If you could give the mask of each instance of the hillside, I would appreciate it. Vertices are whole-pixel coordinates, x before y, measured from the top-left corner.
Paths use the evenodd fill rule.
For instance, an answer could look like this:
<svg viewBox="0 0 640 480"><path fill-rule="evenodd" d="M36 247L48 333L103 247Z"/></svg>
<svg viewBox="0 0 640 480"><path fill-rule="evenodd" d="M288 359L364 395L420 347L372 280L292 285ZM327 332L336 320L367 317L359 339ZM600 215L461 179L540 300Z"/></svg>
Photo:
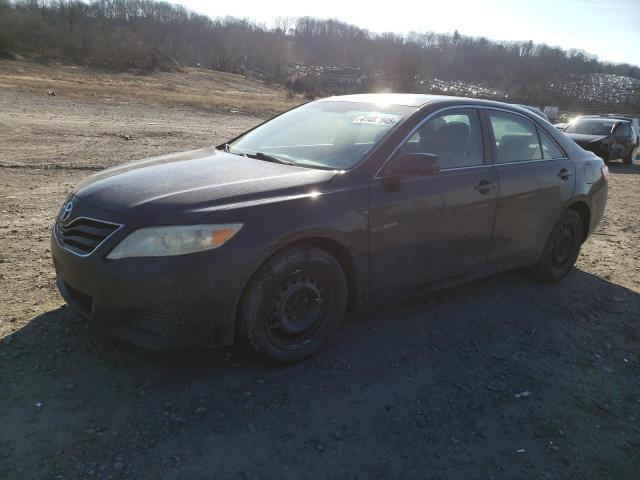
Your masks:
<svg viewBox="0 0 640 480"><path fill-rule="evenodd" d="M88 67L64 65L58 63L46 65L25 61L0 60L0 89L47 95L48 90L67 98L79 100L88 99L109 103L132 102L171 106L190 106L207 109L230 110L262 114L276 113L293 107L303 101L302 97L288 98L286 90L282 87L274 86L236 74L193 68L183 68L178 71L141 74L134 71L118 73Z"/></svg>
<svg viewBox="0 0 640 480"><path fill-rule="evenodd" d="M0 0L0 56L28 55L57 60L64 63L106 68L112 71L168 71L183 65L254 76L311 95L344 92L343 86L354 80L360 91L376 91L381 80L395 91L422 91L415 79L426 79L479 85L491 91L504 91L511 99L520 103L552 105L596 105L609 103L635 105L638 100L633 80L640 80L640 67L627 64L613 64L576 48L567 50L531 41L500 41L466 35L462 32L440 33L424 31L406 33L376 33L339 20L307 17L277 17L272 28L245 18L223 17L212 18L190 11L181 5L149 0L86 1L50 0L23 2ZM594 97L591 93L593 83L608 83L607 75L628 79L632 92ZM306 71L320 71L320 78L302 78L298 73ZM567 82L576 85L563 88ZM425 29L433 23L425 21Z"/></svg>

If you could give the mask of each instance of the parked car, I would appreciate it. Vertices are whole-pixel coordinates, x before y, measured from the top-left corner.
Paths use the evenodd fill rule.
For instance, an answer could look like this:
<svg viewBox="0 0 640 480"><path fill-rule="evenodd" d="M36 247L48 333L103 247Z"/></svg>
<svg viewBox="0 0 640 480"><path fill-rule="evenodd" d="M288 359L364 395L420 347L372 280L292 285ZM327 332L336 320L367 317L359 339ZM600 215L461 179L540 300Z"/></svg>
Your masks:
<svg viewBox="0 0 640 480"><path fill-rule="evenodd" d="M640 146L640 121L638 118L621 115L613 114L607 114L598 116L600 118L604 117L613 119L630 121L631 123L635 139L635 145L636 147Z"/></svg>
<svg viewBox="0 0 640 480"><path fill-rule="evenodd" d="M527 264L541 281L558 282L570 272L585 239L601 220L606 203L608 170L601 159L581 148L534 113L508 104L475 99L398 94L332 97L295 108L219 146L127 163L95 174L74 190L62 207L54 225L51 245L58 286L69 306L88 319L95 329L150 348L207 348L244 342L264 357L279 362L297 362L317 352L339 325L346 311L365 304L382 303L407 295L437 289Z"/></svg>
<svg viewBox="0 0 640 480"><path fill-rule="evenodd" d="M564 131L568 136L586 150L593 152L607 162L611 160L622 159L624 163L632 163L636 144L636 139L630 121L603 117L582 116L571 123Z"/></svg>

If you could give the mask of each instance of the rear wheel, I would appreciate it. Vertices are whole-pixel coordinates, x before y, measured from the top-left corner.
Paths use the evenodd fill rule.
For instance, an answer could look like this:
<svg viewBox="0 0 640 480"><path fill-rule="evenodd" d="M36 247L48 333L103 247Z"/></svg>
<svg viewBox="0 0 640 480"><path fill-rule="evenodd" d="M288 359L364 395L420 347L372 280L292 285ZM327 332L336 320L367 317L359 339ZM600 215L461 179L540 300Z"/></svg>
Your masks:
<svg viewBox="0 0 640 480"><path fill-rule="evenodd" d="M624 159L624 163L629 164L633 164L633 162L635 155L635 147L631 148L629 153Z"/></svg>
<svg viewBox="0 0 640 480"><path fill-rule="evenodd" d="M239 317L241 332L252 349L262 357L277 363L295 363L313 355L324 345L341 321L345 312L347 300L347 283L343 270L335 258L323 250L308 246L289 248L275 255L264 264L250 280L240 306Z"/></svg>
<svg viewBox="0 0 640 480"><path fill-rule="evenodd" d="M563 213L554 226L546 242L541 256L538 262L534 265L533 270L537 278L544 282L553 283L560 281L571 271L578 257L584 235L584 228L581 216L574 209L569 209Z"/></svg>

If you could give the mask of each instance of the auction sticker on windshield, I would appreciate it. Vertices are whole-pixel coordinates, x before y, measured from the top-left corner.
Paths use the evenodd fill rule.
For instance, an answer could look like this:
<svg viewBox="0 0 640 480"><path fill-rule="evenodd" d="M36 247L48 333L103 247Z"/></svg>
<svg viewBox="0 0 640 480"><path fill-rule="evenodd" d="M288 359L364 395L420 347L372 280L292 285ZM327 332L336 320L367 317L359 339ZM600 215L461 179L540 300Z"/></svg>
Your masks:
<svg viewBox="0 0 640 480"><path fill-rule="evenodd" d="M359 116L355 118L352 122L354 124L359 124L376 125L392 127L397 123L402 119L402 115L380 113L376 112L373 112L368 114Z"/></svg>

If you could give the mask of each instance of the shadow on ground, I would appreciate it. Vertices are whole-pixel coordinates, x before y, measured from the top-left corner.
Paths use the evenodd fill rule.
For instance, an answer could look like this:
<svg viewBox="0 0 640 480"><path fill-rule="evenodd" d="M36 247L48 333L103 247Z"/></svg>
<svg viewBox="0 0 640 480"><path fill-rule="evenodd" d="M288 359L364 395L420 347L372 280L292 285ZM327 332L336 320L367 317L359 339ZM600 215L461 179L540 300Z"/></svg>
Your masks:
<svg viewBox="0 0 640 480"><path fill-rule="evenodd" d="M358 479L403 478L588 478L635 479L640 471L640 295L577 269L561 285L538 285L523 271L510 272L352 317L326 351L305 364L277 369L227 351L192 354L160 354L93 337L82 320L63 307L35 318L0 347L0 478L304 478Z"/></svg>
<svg viewBox="0 0 640 480"><path fill-rule="evenodd" d="M636 163L630 165L628 164L620 164L608 163L608 167L612 173L619 174L636 174L636 175L640 174L640 161L636 160Z"/></svg>

